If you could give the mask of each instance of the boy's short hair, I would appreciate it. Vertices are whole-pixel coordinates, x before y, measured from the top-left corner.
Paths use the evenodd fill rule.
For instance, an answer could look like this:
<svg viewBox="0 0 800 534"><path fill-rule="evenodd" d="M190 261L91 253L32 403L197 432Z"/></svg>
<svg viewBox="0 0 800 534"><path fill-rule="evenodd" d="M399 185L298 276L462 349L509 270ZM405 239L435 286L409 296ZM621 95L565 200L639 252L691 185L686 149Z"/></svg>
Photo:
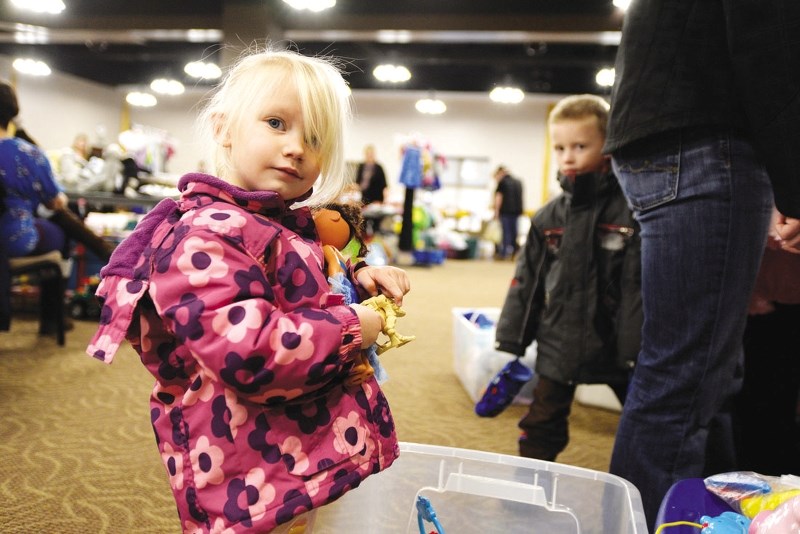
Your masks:
<svg viewBox="0 0 800 534"><path fill-rule="evenodd" d="M548 125L566 120L570 120L581 119L593 116L598 118L598 126L604 138L606 133L610 106L607 101L600 96L588 94L567 96L559 101L551 111L548 118Z"/></svg>

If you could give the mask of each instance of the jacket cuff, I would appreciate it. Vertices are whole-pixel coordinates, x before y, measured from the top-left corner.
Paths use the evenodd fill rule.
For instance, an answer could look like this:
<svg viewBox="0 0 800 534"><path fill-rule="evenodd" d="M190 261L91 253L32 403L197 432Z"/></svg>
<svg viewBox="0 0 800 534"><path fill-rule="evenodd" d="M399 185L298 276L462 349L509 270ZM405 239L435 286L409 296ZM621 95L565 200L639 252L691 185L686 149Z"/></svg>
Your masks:
<svg viewBox="0 0 800 534"><path fill-rule="evenodd" d="M342 325L341 338L342 336L342 342L340 346L339 353L343 361L350 361L360 352L362 343L362 335L360 322L356 313L350 306L343 305L329 308L329 310Z"/></svg>
<svg viewBox="0 0 800 534"><path fill-rule="evenodd" d="M518 357L525 356L526 348L521 346L518 344L499 341L496 341L494 346L495 350L512 354Z"/></svg>

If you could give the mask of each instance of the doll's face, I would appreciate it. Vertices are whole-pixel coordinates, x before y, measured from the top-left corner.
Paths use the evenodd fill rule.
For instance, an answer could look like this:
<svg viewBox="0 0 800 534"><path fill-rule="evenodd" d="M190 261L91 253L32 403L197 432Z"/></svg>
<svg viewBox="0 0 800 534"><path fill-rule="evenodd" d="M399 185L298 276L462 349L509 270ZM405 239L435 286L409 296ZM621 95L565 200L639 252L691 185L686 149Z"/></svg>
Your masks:
<svg viewBox="0 0 800 534"><path fill-rule="evenodd" d="M351 238L351 228L343 216L338 211L330 209L320 209L314 213L313 217L322 245L330 245L340 250L347 245Z"/></svg>

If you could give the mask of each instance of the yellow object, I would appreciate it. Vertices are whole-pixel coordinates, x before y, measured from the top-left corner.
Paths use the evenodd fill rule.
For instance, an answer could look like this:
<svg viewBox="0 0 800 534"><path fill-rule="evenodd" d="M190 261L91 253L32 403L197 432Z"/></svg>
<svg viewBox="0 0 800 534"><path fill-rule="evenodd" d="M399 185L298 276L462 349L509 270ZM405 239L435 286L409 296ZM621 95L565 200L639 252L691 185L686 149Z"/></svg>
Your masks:
<svg viewBox="0 0 800 534"><path fill-rule="evenodd" d="M794 489L792 490L772 492L769 494L746 498L741 501L741 506L742 514L751 519L752 519L759 513L766 510L773 510L786 501L800 494L800 489Z"/></svg>

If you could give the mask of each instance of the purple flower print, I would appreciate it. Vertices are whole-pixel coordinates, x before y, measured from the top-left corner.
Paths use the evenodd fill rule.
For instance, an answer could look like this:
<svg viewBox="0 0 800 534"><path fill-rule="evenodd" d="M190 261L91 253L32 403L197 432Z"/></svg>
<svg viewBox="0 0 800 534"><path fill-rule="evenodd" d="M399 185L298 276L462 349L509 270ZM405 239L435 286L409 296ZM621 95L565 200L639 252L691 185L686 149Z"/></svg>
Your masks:
<svg viewBox="0 0 800 534"><path fill-rule="evenodd" d="M311 510L312 504L310 497L293 488L284 495L284 505L278 511L276 517L277 524L282 524L287 522L297 515L306 511Z"/></svg>
<svg viewBox="0 0 800 534"><path fill-rule="evenodd" d="M230 424L232 414L223 395L218 395L212 403L212 415L211 428L214 436L220 438L224 438L233 443L234 441Z"/></svg>
<svg viewBox="0 0 800 534"><path fill-rule="evenodd" d="M277 463L282 459L282 455L278 445L267 442L266 435L270 430L270 426L267 420L266 415L262 413L257 416L255 420L255 428L248 436L248 444L254 450L259 452L266 463L273 464Z"/></svg>
<svg viewBox="0 0 800 534"><path fill-rule="evenodd" d="M304 298L309 298L314 297L320 288L314 279L307 264L300 255L295 252L287 252L284 263L277 271L277 281L284 289L286 299L293 304L299 302Z"/></svg>
<svg viewBox="0 0 800 534"><path fill-rule="evenodd" d="M265 357L260 355L254 355L244 358L235 352L231 351L225 356L225 365L220 372L220 377L227 383L237 389L245 393L254 393L264 386L270 384L274 379L274 373L269 369L265 367L267 361Z"/></svg>
<svg viewBox="0 0 800 534"><path fill-rule="evenodd" d="M328 498L326 502L329 503L340 497L343 493L349 489L353 489L359 486L362 479L361 475L356 471L348 473L345 469L341 469L333 475L334 480Z"/></svg>
<svg viewBox="0 0 800 534"><path fill-rule="evenodd" d="M321 321L323 320L335 325L339 325L342 323L333 316L330 312L311 308L301 308L296 311L297 313L310 321Z"/></svg>
<svg viewBox="0 0 800 534"><path fill-rule="evenodd" d="M323 361L311 365L308 372L308 378L305 383L308 385L315 385L329 382L333 380L340 370L341 361L339 355L336 353L328 354Z"/></svg>
<svg viewBox="0 0 800 534"><path fill-rule="evenodd" d="M265 515L267 505L275 499L276 492L273 486L265 481L266 477L265 472L259 468L253 468L246 474L244 479L238 477L231 480L227 487L227 500L222 511L230 522L238 522L247 527L252 527L254 522L260 519Z"/></svg>
<svg viewBox="0 0 800 534"><path fill-rule="evenodd" d="M172 442L179 447L185 447L188 442L188 437L189 433L188 424L184 419L181 408L177 407L169 412L170 421L172 426Z"/></svg>
<svg viewBox="0 0 800 534"><path fill-rule="evenodd" d="M171 261L178 244L189 231L191 228L183 224L177 224L173 229L172 233L165 239L160 248L155 254L154 262L155 266L155 272L164 273L169 270Z"/></svg>
<svg viewBox="0 0 800 534"><path fill-rule="evenodd" d="M235 271L233 279L239 290L233 300L236 301L246 298L255 297L260 297L270 301L274 301L274 294L271 287L268 282L263 271L257 266L251 266L248 271L243 270Z"/></svg>
<svg viewBox="0 0 800 534"><path fill-rule="evenodd" d="M176 305L169 308L165 311L165 316L173 320L175 324L174 328L177 339L181 342L185 342L186 339L195 340L200 339L204 333L204 329L200 323L199 319L205 307L204 302L193 293L186 293L181 296L180 302Z"/></svg>
<svg viewBox="0 0 800 534"><path fill-rule="evenodd" d="M297 422L299 430L306 434L313 434L319 426L327 426L331 420L331 416L326 404L327 398L323 397L300 405L290 405L286 407L285 412L286 417Z"/></svg>
<svg viewBox="0 0 800 534"><path fill-rule="evenodd" d="M379 392L376 401L375 407L372 413L373 422L377 424L379 432L382 436L387 438L391 436L394 430L394 422L391 415L388 402L385 396L382 392Z"/></svg>

